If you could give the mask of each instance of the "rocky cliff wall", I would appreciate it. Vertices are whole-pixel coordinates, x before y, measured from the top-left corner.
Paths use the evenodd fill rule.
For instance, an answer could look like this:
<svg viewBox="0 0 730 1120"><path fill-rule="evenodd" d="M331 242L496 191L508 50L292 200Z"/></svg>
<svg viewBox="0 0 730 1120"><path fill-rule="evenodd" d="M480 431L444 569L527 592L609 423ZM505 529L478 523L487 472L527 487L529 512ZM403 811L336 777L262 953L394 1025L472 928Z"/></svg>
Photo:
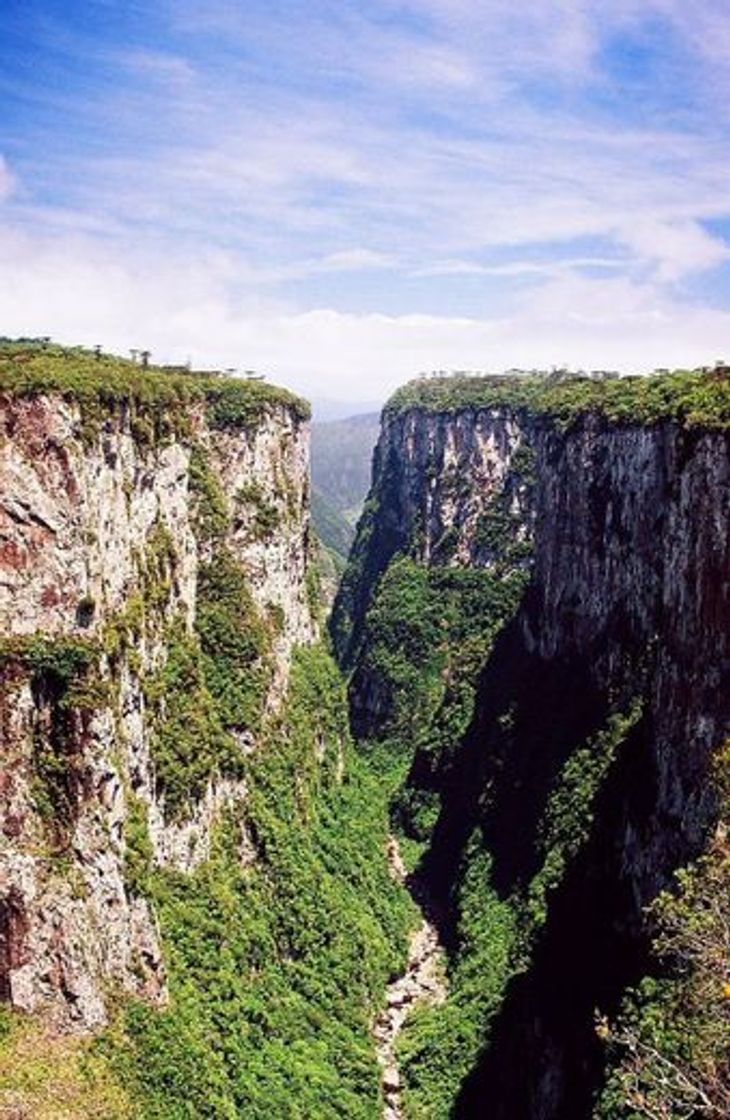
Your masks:
<svg viewBox="0 0 730 1120"><path fill-rule="evenodd" d="M424 564L490 568L507 559L512 565L527 557L532 530L531 491L533 472L531 444L517 416L501 408L462 411L453 413L413 409L384 413L381 435L374 454L372 486L333 613L332 631L342 662L352 667L356 660L365 614L378 580L395 554L405 552Z"/></svg>
<svg viewBox="0 0 730 1120"><path fill-rule="evenodd" d="M566 788L566 769L581 750L606 761L602 780L595 783L562 875L550 883L530 965L511 982L491 1033L491 1043L460 1097L460 1114L471 1115L496 1094L494 1116L582 1117L590 1114L605 1061L593 1021L597 1011L615 1015L622 992L648 971L646 905L671 882L673 871L702 852L713 826L715 803L709 776L714 748L722 746L730 728L730 482L727 435L685 430L674 424L616 430L599 418L589 418L567 435L544 429L536 434L535 554L532 579L519 612L493 652L480 682L476 714L457 773L452 776L433 848L434 872L448 879L472 829L481 829L493 859L493 882L502 898L526 891L544 875L550 856L550 799ZM641 712L608 752L604 732L613 717ZM487 806L464 790L472 780L472 789L491 790Z"/></svg>
<svg viewBox="0 0 730 1120"><path fill-rule="evenodd" d="M91 418L88 400L67 393L10 391L0 396L0 619L2 626L0 858L0 998L24 1010L42 1012L59 1026L94 1027L106 1021L109 995L118 989L164 1003L167 995L155 915L132 879L141 852L156 863L189 871L209 852L212 827L224 808L246 797L237 759L254 749L259 710L275 708L284 692L293 645L311 642L316 632L308 594L308 433L301 409L274 398L232 422L221 423L204 399L187 403L178 427L161 424L132 398L96 396ZM224 695L231 681L205 678L205 642L238 642L255 686L247 712L231 711L220 726L209 714L209 728L195 723L210 706L210 689ZM223 624L210 603L219 584L233 607ZM242 859L252 858L251 843L242 836Z"/></svg>
<svg viewBox="0 0 730 1120"><path fill-rule="evenodd" d="M437 798L424 864L433 886L446 904L454 972L450 1035L476 1033L451 1064L463 1068L449 1103L428 1080L424 1067L443 1068L443 1050L454 1043L421 1025L415 1032L413 1065L405 1064L414 1100L438 1114L449 1105L458 1115L499 1117L582 1118L590 1115L605 1060L593 1024L596 1009L613 1014L624 989L648 969L645 907L681 864L700 853L712 829L715 809L709 774L712 753L726 738L730 721L730 480L727 431L722 424L688 422L686 411L658 407L641 423L630 420L645 411L644 388L594 387L539 388L525 404L523 388L488 389L489 405L441 402L452 390L447 386L386 410L370 498L335 612L334 633L343 662L353 668L351 699L357 729L364 739L386 736L392 749L414 750L414 736L388 721L385 701L409 678L381 653L371 656L380 602L388 592L399 552L431 570L483 569L499 582L523 571L523 591L517 609L483 622L490 635L475 680L474 704L447 747L449 721L420 704L421 719L440 725L442 763L434 765L433 735L415 749L405 799ZM507 905L509 966L495 965L494 931ZM399 632L413 638L413 619L405 610ZM482 951L478 948L480 911L483 927L493 923ZM477 972L488 995L479 1011ZM447 698L453 656L444 657ZM471 970L466 986L458 988L461 965ZM447 627L439 634L444 646L455 643Z"/></svg>
<svg viewBox="0 0 730 1120"><path fill-rule="evenodd" d="M276 404L251 426L220 430L207 424L205 406L193 406L188 417L191 427L187 437L151 445L140 441L129 412L111 410L97 438L89 445L82 430L82 408L60 395L5 396L0 397L0 468L2 472L0 622L6 635L42 631L46 634L98 634L109 617L123 608L138 577L139 558L155 527L162 524L176 540L176 580L170 601L192 618L195 606L195 575L200 554L205 558L204 536L194 525L195 478L190 482L191 453L205 457L231 515L224 539L247 571L252 591L262 609L277 605L285 611L279 645L282 654L312 634L305 588L309 491L307 426L285 405Z"/></svg>

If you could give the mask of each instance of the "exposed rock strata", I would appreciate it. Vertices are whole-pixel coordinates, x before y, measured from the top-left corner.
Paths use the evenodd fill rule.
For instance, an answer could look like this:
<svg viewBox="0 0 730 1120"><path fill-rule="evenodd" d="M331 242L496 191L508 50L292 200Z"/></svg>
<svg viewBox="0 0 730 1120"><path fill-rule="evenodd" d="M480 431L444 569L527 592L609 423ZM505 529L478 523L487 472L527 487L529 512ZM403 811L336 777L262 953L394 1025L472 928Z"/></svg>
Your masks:
<svg viewBox="0 0 730 1120"><path fill-rule="evenodd" d="M460 1100L461 1115L473 1115L488 1098L495 1117L581 1118L589 1114L604 1057L594 1030L595 1009L614 1014L622 991L647 969L645 905L670 882L673 871L702 850L713 825L715 806L708 777L713 751L725 740L730 724L730 461L727 434L685 430L674 424L617 428L590 417L567 434L539 428L534 437L537 459L535 574L520 611L482 675L478 715L449 790L434 847L434 874L447 877L468 830L481 824L494 857L494 881L505 896L527 881L539 866L537 829L549 792L563 763L604 725L608 712L640 700L643 716L621 745L595 802L589 836L553 894L530 968L511 985L490 1046ZM490 788L490 808L480 806L471 790ZM513 729L507 736L499 723L509 711Z"/></svg>
<svg viewBox="0 0 730 1120"><path fill-rule="evenodd" d="M379 577L397 551L407 551L425 563L451 563L487 567L496 560L489 533L484 533L485 519L497 500L509 523L513 544L518 545L530 539L532 518L524 472L511 470L517 454L529 447L529 439L517 417L508 412L491 409L450 414L428 413L412 409L392 415L385 413L382 432L374 453L373 482L348 567L334 607L332 629L342 662L351 666L356 659L364 614Z"/></svg>
<svg viewBox="0 0 730 1120"><path fill-rule="evenodd" d="M162 533L172 552L158 617L128 639L122 656L99 655L99 684L105 695L84 710L65 707L54 673L29 671L18 658L4 657L0 711L0 997L27 1011L42 1011L57 1025L92 1029L107 1019L106 994L116 986L160 1003L167 996L156 922L145 899L134 895L124 877L131 792L145 806L155 861L186 871L208 854L212 825L223 808L246 796L243 783L213 778L200 801L178 819L168 820L156 785L144 680L166 662L165 623L179 617L190 630L195 619L198 567L209 559L210 544L196 528L196 498L191 489L190 463L193 447L205 456L229 513L223 543L245 572L254 601L262 616L276 616L268 705L276 706L286 683L291 649L315 636L306 587L308 556L308 440L305 424L284 404L274 404L249 426L214 431L202 405L191 409L189 436L158 443L139 440L125 408L109 408L97 436L89 441L78 406L58 394L7 396L0 398L0 626L5 639L41 634L52 640L75 638L99 644L140 591L147 554ZM48 819L38 798L38 753L49 746L63 759L64 806ZM257 529L257 504L240 499L253 488L259 509L264 502L273 528ZM244 733L238 745L244 753L254 748L254 740ZM251 859L250 843L242 837L242 859Z"/></svg>
<svg viewBox="0 0 730 1120"><path fill-rule="evenodd" d="M730 459L727 433L686 427L669 419L646 426L614 423L591 412L565 427L528 409L466 408L443 413L415 407L387 412L375 460L373 487L335 613L334 634L344 664L355 667L353 706L357 731L368 738L381 716L376 687L358 669L364 617L381 573L401 549L426 563L499 568L501 561L478 531L479 517L499 502L507 547L533 544L532 577L518 613L504 630L481 673L474 721L441 786L442 809L427 862L431 885L447 903L456 893L470 836L481 836L493 858L493 885L503 899L525 890L541 866L540 833L547 803L566 761L598 735L610 714L640 704L642 716L623 741L596 798L588 838L548 899L548 910L528 967L510 986L487 1047L457 1106L458 1115L505 1117L586 1120L604 1061L594 1029L594 1010L614 1012L621 994L647 967L647 932L643 909L683 863L701 852L713 823L714 806L708 775L713 750L727 737L730 723ZM514 468L517 455L529 454L531 481Z"/></svg>

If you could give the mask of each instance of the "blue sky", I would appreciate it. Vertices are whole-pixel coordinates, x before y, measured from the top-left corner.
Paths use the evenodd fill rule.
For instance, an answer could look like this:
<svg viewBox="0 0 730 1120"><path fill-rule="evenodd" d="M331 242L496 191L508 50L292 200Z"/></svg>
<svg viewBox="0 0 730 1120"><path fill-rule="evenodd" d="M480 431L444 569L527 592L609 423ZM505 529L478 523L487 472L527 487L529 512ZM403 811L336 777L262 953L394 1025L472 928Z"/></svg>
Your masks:
<svg viewBox="0 0 730 1120"><path fill-rule="evenodd" d="M149 347L159 359L257 368L310 394L372 400L421 369L563 365L634 369L707 362L730 353L730 13L726 0L550 0L380 0L376 2L264 0L4 0L0 19L0 333L50 333L63 341Z"/></svg>

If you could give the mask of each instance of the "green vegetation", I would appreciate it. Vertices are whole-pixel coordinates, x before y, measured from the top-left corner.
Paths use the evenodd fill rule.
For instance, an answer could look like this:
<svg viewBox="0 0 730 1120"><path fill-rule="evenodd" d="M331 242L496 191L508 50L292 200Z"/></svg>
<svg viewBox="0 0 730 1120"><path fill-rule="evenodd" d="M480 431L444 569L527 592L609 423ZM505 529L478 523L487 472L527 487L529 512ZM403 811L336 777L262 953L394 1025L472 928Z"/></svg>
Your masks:
<svg viewBox="0 0 730 1120"><path fill-rule="evenodd" d="M636 990L628 994L616 1024L599 1019L598 1032L608 1043L610 1063L608 1080L595 1114L601 1120L669 1120L699 1117L720 1120L730 1115L730 927L727 920L730 903L730 844L727 837L730 814L730 750L727 745L718 753L717 772L721 819L705 855L676 875L676 890L662 893L648 909L654 929L654 945L660 976L645 979Z"/></svg>
<svg viewBox="0 0 730 1120"><path fill-rule="evenodd" d="M407 777L414 755L431 778L449 767L473 716L476 681L498 631L515 612L528 577L525 571L505 568L499 571L453 567L429 567L401 554L392 560L379 584L365 619L361 656L352 683L356 693L362 678L377 709L360 750L390 796L392 822L400 833L404 857L412 867L427 843L439 812L438 780L428 789ZM409 1020L398 1044L408 1115L413 1120L445 1120L450 1114L458 1089L482 1047L488 1021L498 1007L506 983L513 973L518 917L514 906L499 900L489 885L489 857L475 837L465 857L465 873L455 901L459 911L458 949L449 963L449 997L444 1005L419 1009Z"/></svg>
<svg viewBox="0 0 730 1120"><path fill-rule="evenodd" d="M195 444L192 448L189 465L189 486L194 499L192 514L193 525L199 538L204 541L218 539L223 535L228 527L230 518L227 500L218 476L211 467L208 454L201 445Z"/></svg>
<svg viewBox="0 0 730 1120"><path fill-rule="evenodd" d="M125 856L124 865L124 875L126 888L135 896L144 896L149 888L152 869L154 852L149 833L147 806L144 800L128 789L126 795L126 815L124 823Z"/></svg>
<svg viewBox="0 0 730 1120"><path fill-rule="evenodd" d="M567 866L590 836L595 798L617 752L640 717L641 705L631 705L626 712L611 713L604 728L585 746L574 751L556 779L538 829L543 858L542 866L529 883L507 900L499 897L491 884L492 860L479 828L474 831L465 850L455 898L456 924L455 946L449 962L447 1003L420 1011L406 1025L399 1045L409 1120L448 1120L463 1080L473 1068L488 1038L491 1020L498 1011L508 982L517 973L529 967L534 937L547 918L550 892L560 884Z"/></svg>
<svg viewBox="0 0 730 1120"><path fill-rule="evenodd" d="M589 413L598 414L615 423L645 425L671 418L688 427L696 426L725 429L730 427L730 377L723 371L679 371L642 377L598 378L543 374L507 376L493 375L476 376L458 375L415 380L398 389L386 406L386 414L395 414L414 408L437 412L451 412L469 408L506 408L547 417L566 425Z"/></svg>
<svg viewBox="0 0 730 1120"><path fill-rule="evenodd" d="M461 514L443 529L440 538L430 541L429 563L437 569L447 565L454 571L460 567L454 562L460 548L467 550L469 568L491 572L496 596L501 586L509 591L515 581L525 581L532 555L532 524L528 513L535 480L535 452L524 439L515 449L507 472L500 487L478 514L475 524ZM330 633L340 662L346 670L354 667L365 641L365 617L371 605L372 595L393 559L394 550L416 557L425 555L425 532L422 509L412 513L412 523L395 526L379 512L399 497L390 460L376 476L373 487L363 507L354 544L338 592L330 622ZM422 467L429 478L435 480L438 474L438 500L468 498L470 482L453 463L442 468L434 454ZM488 606L483 615L488 624L492 611ZM468 503L462 501L462 510L468 508Z"/></svg>
<svg viewBox="0 0 730 1120"><path fill-rule="evenodd" d="M204 395L208 404L212 427L220 429L234 429L250 427L258 423L267 409L273 406L286 406L301 420L308 420L311 415L310 405L289 391L261 381L232 378L213 378L198 374L204 382Z"/></svg>
<svg viewBox="0 0 730 1120"><path fill-rule="evenodd" d="M611 713L605 726L590 743L572 753L563 767L548 801L539 832L538 845L543 860L541 868L531 881L527 894L524 913L528 933L542 924L547 916L548 895L562 880L566 866L589 836L593 820L593 806L595 798L619 748L641 716L642 704L637 701L624 712Z"/></svg>
<svg viewBox="0 0 730 1120"><path fill-rule="evenodd" d="M225 730L217 706L208 688L200 643L197 636L186 632L184 621L180 618L169 625L166 637L167 658L156 674L145 681L145 696L153 721L151 748L158 786L165 799L165 813L172 819L183 815L186 807L201 797L213 773L235 775L240 774L242 759L234 739Z"/></svg>
<svg viewBox="0 0 730 1120"><path fill-rule="evenodd" d="M312 519L318 537L324 546L344 565L354 538L354 531L351 525L339 511L334 507L322 493L315 489L312 493Z"/></svg>
<svg viewBox="0 0 730 1120"><path fill-rule="evenodd" d="M272 671L272 642L285 621L280 606L258 612L240 566L223 544L231 510L201 446L192 444L191 480L197 534L204 543L194 626L182 615L169 617L179 557L163 519L136 553L137 582L118 616L102 620L99 642L20 639L2 645L8 672L35 672L54 682L53 761L39 760L50 813L59 814L59 791L70 776L58 737L79 727L80 685L93 681L100 656L114 678L122 660L141 678L150 722L152 755L168 818L181 819L215 774L241 778L240 796L215 826L210 857L188 876L155 866L145 800L126 788L125 879L130 896L150 898L160 921L172 1000L162 1013L141 1002L127 1005L99 1043L85 1049L89 1080L74 1067L73 1115L92 1115L85 1095L97 1091L98 1115L145 1120L284 1116L375 1120L381 1115L380 1078L369 1028L391 975L401 967L414 910L406 893L390 879L386 865L387 805L383 784L351 747L341 675L323 649L304 649L295 656L287 701L275 715L265 709ZM0 355L0 386L16 393L63 392L81 403L84 436L91 439L111 412L133 416L135 438L146 443L178 430L192 439L185 420L191 405L206 399L213 424L223 428L247 423L273 400L268 387L246 383L237 386L180 372L144 371L130 363L44 347ZM248 486L237 498L256 507L256 530L266 538L278 527L278 511ZM56 1115L33 1088L17 1102L36 1116ZM145 675L145 655L159 643L166 652ZM320 597L314 569L307 586L314 605ZM75 690L73 707L54 702ZM66 1105L64 1076L60 1077L58 1101ZM43 1094L54 1075L43 1067Z"/></svg>
<svg viewBox="0 0 730 1120"><path fill-rule="evenodd" d="M455 566L464 530L457 524L429 544L430 569L416 559L426 552L423 525L392 526L379 511L395 484L385 463L367 502L340 596L332 631L343 663L353 669L351 688L353 714L364 757L400 759L391 768L391 821L407 838L402 847L410 867L428 847L441 807L441 794L473 716L475 683L497 634L514 614L530 574L529 490L535 474L534 452L525 444L516 454L503 490L479 516L468 547L480 570ZM611 696L611 709L583 742L577 741L530 811L536 842L530 871L515 872L505 893L506 857L500 865L500 894L493 880L489 835L492 790L500 789L500 767L507 767L506 782L519 782L519 768L511 778L509 752L524 715L506 697L502 714L480 730L479 748L495 760L477 805L464 798L473 832L448 885L449 938L448 997L441 1006L421 1008L407 1023L398 1043L408 1120L447 1120L466 1077L478 1064L510 980L531 967L534 949L568 871L594 835L596 806L617 759L635 743L643 708L645 673L637 666L632 678L636 696ZM717 918L728 906L728 854L725 840L721 864L716 843L714 868L683 879L679 898L661 902L652 915L662 931L665 966L674 974L646 982L629 1000L620 1022L607 1030L615 1067L598 1116L611 1120L729 1115L730 1106L720 1087L729 1083L730 984L727 969L728 947ZM498 407L529 414L538 423L563 428L586 415L617 424L650 424L669 418L687 427L730 427L730 379L720 370L611 380L534 377L501 379L456 377L414 382L397 393L386 409L392 417L412 407L435 411ZM456 473L427 462L423 472L440 497L459 499L464 482ZM714 958L692 959L699 933L713 925ZM445 821L445 860L459 822ZM519 512L513 494L528 494ZM712 1107L704 1107L709 1085L713 1090ZM424 865L441 873L442 864L435 860ZM546 729L546 752L552 750L550 729Z"/></svg>
<svg viewBox="0 0 730 1120"><path fill-rule="evenodd" d="M366 736L360 748L390 789L391 821L405 837L404 851L411 866L426 848L440 811L439 793L473 717L476 681L498 634L515 613L529 578L529 545L514 518L499 516L509 503L498 494L489 511L494 529L488 543L489 567L483 569L454 566L429 567L406 555L395 555L380 578L365 617L359 655L351 684L356 724L363 719ZM464 851L451 902L454 924L448 968L448 995L445 1004L419 1009L406 1024L398 1045L409 1120L447 1120L462 1083L479 1058L510 979L529 966L535 936L546 919L552 892L591 833L595 799L622 744L642 714L638 703L615 709L588 742L577 746L556 776L537 829L541 861L536 874L509 898L499 897L491 882L492 858L478 827ZM532 466L528 448L514 467L528 486ZM516 713L507 710L499 722L503 734L510 735ZM481 553L486 542L474 540L473 547Z"/></svg>
<svg viewBox="0 0 730 1120"><path fill-rule="evenodd" d="M398 753L421 750L437 756L456 748L472 714L476 675L485 660L495 635L517 606L527 579L521 570L500 576L489 570L454 567L431 568L405 556L396 556L384 574L366 618L363 652L356 675L365 677L379 702L376 737L389 740Z"/></svg>
<svg viewBox="0 0 730 1120"><path fill-rule="evenodd" d="M441 807L439 792L473 718L477 679L497 635L515 613L529 579L530 542L523 519L510 513L516 489L525 494L534 480L531 456L528 448L516 460L503 488L484 515L491 517L489 538L478 527L469 549L487 567L461 566L452 562L463 529L455 525L431 549L438 563L431 567L417 559L423 546L415 524L408 544L414 555L399 553L390 558L370 600L354 641L344 631L356 621L355 597L359 585L371 579L374 537L381 495L371 495L364 510L340 600L352 596L346 617L334 620L341 650L349 645L357 651L351 687L355 725L363 736L360 751L390 791L390 812L407 864L413 868L428 844ZM408 1022L398 1044L408 1117L414 1120L443 1120L450 1115L459 1087L482 1048L489 1020L498 1008L506 985L516 968L519 916L514 904L500 900L490 885L490 857L475 835L464 858L464 875L453 900L458 913L455 951L449 961L449 994L445 1004L419 1009ZM440 481L445 492L454 493L462 483L454 472Z"/></svg>
<svg viewBox="0 0 730 1120"><path fill-rule="evenodd" d="M152 366L146 367L119 357L102 355L80 348L6 341L0 343L0 391L25 396L35 396L48 392L58 392L77 403L81 410L81 434L88 443L98 437L103 422L111 413L127 411L133 436L141 444L146 446L191 433L190 410L196 404L207 404L211 426L222 429L248 427L256 423L272 407L285 406L301 419L307 419L311 413L308 404L288 391L261 381L240 379Z"/></svg>
<svg viewBox="0 0 730 1120"><path fill-rule="evenodd" d="M282 618L275 612L262 617L256 608L241 567L230 552L216 542L210 559L198 571L198 600L194 632L189 631L182 616L165 622L176 558L175 546L165 525L155 526L138 561L139 591L129 598L126 609L106 625L103 637L105 652L113 659L123 652L130 656L130 638L140 636L150 625L163 631L167 655L163 665L143 683L153 730L151 745L157 780L165 798L165 811L172 820L183 815L187 806L200 797L213 775L240 776L244 754L233 733L255 733L259 729L272 670L270 654L273 635ZM210 494L218 493L214 486L200 491L204 499L198 507L201 533L216 531Z"/></svg>
<svg viewBox="0 0 730 1120"><path fill-rule="evenodd" d="M273 631L281 617L275 614L264 620L258 614L243 572L231 554L220 549L199 572L196 629L199 636L206 684L215 701L222 724L227 729L258 731L261 723L266 693L273 670L270 659Z"/></svg>
<svg viewBox="0 0 730 1120"><path fill-rule="evenodd" d="M329 609L336 596L340 579L345 569L345 561L336 553L326 548L318 538L312 536L312 558L309 562L316 567L317 582L319 590L319 600L314 617L318 618L321 624L325 623Z"/></svg>
<svg viewBox="0 0 730 1120"><path fill-rule="evenodd" d="M98 660L98 648L95 643L86 639L64 636L56 638L38 633L0 639L0 668L15 663L34 674L50 676L59 688L65 689L87 673Z"/></svg>
<svg viewBox="0 0 730 1120"><path fill-rule="evenodd" d="M281 515L277 508L267 497L264 489L261 484L256 481L252 481L238 489L235 502L253 511L252 524L251 528L254 539L259 540L265 540L270 538L278 527L281 521Z"/></svg>
<svg viewBox="0 0 730 1120"><path fill-rule="evenodd" d="M361 513L353 546L348 556L348 562L338 589L329 623L329 630L338 661L345 670L353 669L362 640L362 628L365 613L369 604L369 592L376 587L378 578L390 559L390 554L381 556L377 547L377 516L381 499L378 490L381 484L379 479L365 502Z"/></svg>
<svg viewBox="0 0 730 1120"><path fill-rule="evenodd" d="M173 1000L170 1009L160 1015L140 1003L126 1012L124 1044L112 1035L105 1044L132 1095L139 1120L180 1120L244 1116L256 1120L272 1117L373 1120L380 1116L379 1079L368 1028L390 974L400 966L406 931L413 917L404 892L389 879L383 856L387 826L383 791L349 746L345 704L339 674L323 650L309 648L296 656L285 713L268 729L262 747L245 761L249 798L220 825L211 859L189 876L154 870L149 885L162 924ZM255 862L243 857L243 836L256 845Z"/></svg>
<svg viewBox="0 0 730 1120"><path fill-rule="evenodd" d="M137 576L137 586L128 596L122 609L105 620L101 630L101 646L109 661L113 673L120 656L125 655L130 669L139 675L141 671L140 655L136 645L141 637L161 630L166 624L178 561L178 554L173 537L166 523L158 517L151 527L142 549L133 552Z"/></svg>
<svg viewBox="0 0 730 1120"><path fill-rule="evenodd" d="M490 886L491 860L475 834L465 854L465 870L457 898L459 913L458 948L449 962L448 997L445 1004L418 1010L408 1022L399 1042L398 1052L405 1085L404 1103L409 1120L449 1120L461 1084L473 1067L483 1047L490 1020L499 1008L507 982L515 972L516 918L514 908L507 902L501 901Z"/></svg>
<svg viewBox="0 0 730 1120"><path fill-rule="evenodd" d="M370 482L372 453L379 433L379 415L373 413L359 415L342 420L313 424L311 440L312 492L311 502L312 522L317 536L327 551L329 557L324 559L324 583L333 590L332 599L339 578L342 574L354 539L354 526L362 507Z"/></svg>
<svg viewBox="0 0 730 1120"><path fill-rule="evenodd" d="M130 646L132 641L140 636L144 628L145 607L144 600L140 592L133 592L129 596L123 609L104 623L101 633L101 644L105 654L114 662L123 653L131 652Z"/></svg>
<svg viewBox="0 0 730 1120"><path fill-rule="evenodd" d="M370 483L372 454L379 434L379 413L365 413L340 420L313 423L311 456L313 486L330 508L350 523L354 522L366 496ZM318 532L321 528L314 517Z"/></svg>
<svg viewBox="0 0 730 1120"><path fill-rule="evenodd" d="M163 618L169 604L174 572L178 559L174 540L168 527L159 517L148 534L143 552L137 558L139 589L145 615L157 615Z"/></svg>
<svg viewBox="0 0 730 1120"><path fill-rule="evenodd" d="M321 572L319 567L315 561L316 557L311 557L308 566L305 578L305 588L309 610L313 619L321 619L323 611L323 602L321 580Z"/></svg>
<svg viewBox="0 0 730 1120"><path fill-rule="evenodd" d="M177 561L174 541L160 520L137 557L138 584L122 613L105 624L99 644L81 639L15 638L0 642L0 669L32 675L52 695L51 731L35 746L33 794L40 813L61 833L71 818L79 776L72 750L77 722L110 698L99 668L102 650L113 670L121 655L143 677L135 640L146 634L162 638L167 655L143 682L156 775L168 819L181 820L215 776L241 779L240 794L215 825L210 856L189 875L155 866L146 803L128 788L124 871L129 895L151 899L161 924L172 999L164 1012L134 1001L95 1046L72 1044L58 1056L60 1102L74 1115L167 1120L265 1118L377 1120L383 1112L370 1028L391 976L401 968L414 907L388 874L384 854L389 824L400 833L406 862L414 868L429 843L441 809L440 792L473 720L477 682L500 631L514 618L529 580L530 527L511 499L534 481L533 453L525 445L514 455L511 484L479 516L469 545L478 567L453 564L463 527L452 524L431 550L431 567L420 561L423 528L415 524L411 541L383 565L362 623L351 687L355 718L366 729L358 752L350 743L341 677L324 648L297 651L284 706L267 712L275 638L285 624L281 606L258 611L241 567L222 542L240 504L257 539L268 540L280 525L283 497L273 503L255 481L242 487L230 505L202 446L193 442L190 467L195 529L203 548L195 621L167 617ZM415 1012L398 1043L409 1120L448 1120L466 1075L475 1067L510 980L526 968L565 874L592 834L597 796L642 714L641 703L615 700L602 725L572 751L537 804L537 868L498 895L488 846L489 789L484 789L449 897L451 932L447 1001ZM629 993L616 1023L598 1023L612 1066L595 1116L608 1120L730 1115L730 946L727 923L730 856L725 819L705 857L678 875L676 891L660 896L651 909L661 973ZM254 383L151 370L81 352L0 347L0 388L31 394L54 388L81 401L84 437L91 438L110 408L129 409L135 439L146 444L188 431L189 405L206 401L213 426L226 430L253 422L282 392ZM566 425L590 412L620 423L651 423L669 416L686 425L730 426L728 383L723 374L678 373L645 379L455 378L415 382L397 393L388 409L509 407ZM0 1102L42 1117L54 1115L47 1087L52 1074L36 1037L0 1016ZM349 580L363 580L380 497L367 504ZM510 744L518 715L508 698L482 747ZM317 568L310 564L306 589L314 612L322 601ZM441 480L443 494L457 495L463 483L455 470ZM77 608L92 618L94 601L82 598Z"/></svg>
<svg viewBox="0 0 730 1120"><path fill-rule="evenodd" d="M511 565L530 558L532 551L531 541L520 539L519 532L523 524L521 516L504 507L496 506L480 514L476 525L474 537L475 549L483 555L494 556L501 554L499 562ZM511 544L506 550L503 546L506 537L511 537Z"/></svg>
<svg viewBox="0 0 730 1120"><path fill-rule="evenodd" d="M288 699L279 715L262 718L271 671L271 642L282 612L257 612L242 570L228 550L214 540L211 558L199 571L197 613L192 633L180 618L167 625L165 663L143 683L153 723L152 753L168 817L181 818L215 773L242 778L248 795L219 821L210 859L189 876L154 867L144 804L131 792L125 831L125 873L130 893L152 898L161 924L173 1002L163 1014L135 1002L105 1039L102 1050L130 1090L134 1115L147 1120L206 1117L347 1116L376 1119L380 1112L380 1091L369 1026L391 973L399 966L412 913L406 894L389 880L384 855L387 820L385 792L350 748L342 683L336 669L323 650L303 650L295 658ZM147 602L157 585L167 588L174 559L162 532L140 558L141 592L122 628L145 626ZM235 739L240 732L254 732L259 746L251 755Z"/></svg>
<svg viewBox="0 0 730 1120"><path fill-rule="evenodd" d="M107 1057L88 1039L54 1034L34 1020L0 1007L0 1115L8 1120L25 1118L37 1120L132 1120L135 1116L126 1091Z"/></svg>
<svg viewBox="0 0 730 1120"><path fill-rule="evenodd" d="M90 640L65 636L54 638L36 633L25 636L16 636L0 640L0 672L11 689L13 678L30 677L35 687L42 690L50 704L51 718L47 734L36 737L33 754L32 796L37 810L45 822L52 827L56 845L62 847L67 841L75 803L79 761L75 749L74 719L100 708L109 702L110 685L99 676L99 646Z"/></svg>

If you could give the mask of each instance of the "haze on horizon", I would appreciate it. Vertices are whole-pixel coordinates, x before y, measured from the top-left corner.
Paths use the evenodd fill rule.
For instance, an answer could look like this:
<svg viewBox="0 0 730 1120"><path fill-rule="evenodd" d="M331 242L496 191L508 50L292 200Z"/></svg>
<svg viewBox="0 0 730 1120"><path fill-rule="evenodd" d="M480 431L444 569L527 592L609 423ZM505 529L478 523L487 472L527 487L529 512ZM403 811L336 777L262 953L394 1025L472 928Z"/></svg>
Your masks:
<svg viewBox="0 0 730 1120"><path fill-rule="evenodd" d="M49 334L61 342L150 348L157 360L254 368L311 396L373 401L422 369L563 365L635 369L707 363L730 352L730 10L724 0L525 1L489 0L246 0L127 0L7 0L0 11L2 115L0 130L0 334Z"/></svg>

